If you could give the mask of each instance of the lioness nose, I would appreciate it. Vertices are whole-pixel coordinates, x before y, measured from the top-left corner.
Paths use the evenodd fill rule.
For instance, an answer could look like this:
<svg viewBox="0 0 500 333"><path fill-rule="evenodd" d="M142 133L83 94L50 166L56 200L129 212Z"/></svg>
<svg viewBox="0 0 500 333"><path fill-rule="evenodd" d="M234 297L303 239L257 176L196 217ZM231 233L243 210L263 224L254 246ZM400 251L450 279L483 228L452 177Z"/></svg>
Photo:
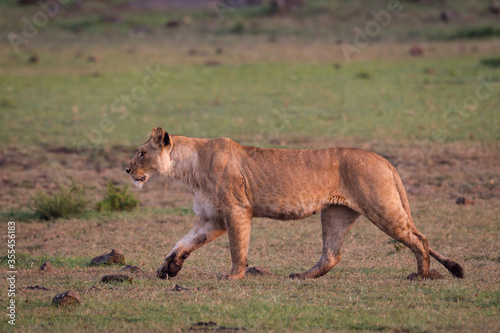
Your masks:
<svg viewBox="0 0 500 333"><path fill-rule="evenodd" d="M131 170L128 166L125 170L129 175L131 171Z"/></svg>

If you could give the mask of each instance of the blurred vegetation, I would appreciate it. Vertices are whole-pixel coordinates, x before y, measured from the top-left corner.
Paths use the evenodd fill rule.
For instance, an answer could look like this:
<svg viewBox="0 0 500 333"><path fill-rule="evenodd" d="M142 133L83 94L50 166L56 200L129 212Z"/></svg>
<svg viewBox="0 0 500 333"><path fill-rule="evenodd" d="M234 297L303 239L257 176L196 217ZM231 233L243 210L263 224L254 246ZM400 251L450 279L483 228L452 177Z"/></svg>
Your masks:
<svg viewBox="0 0 500 333"><path fill-rule="evenodd" d="M96 209L101 213L105 212L122 211L130 211L137 207L139 203L135 198L133 194L129 192L129 187L125 186L122 188L113 184L111 181L107 185L107 189L105 197L103 200L96 203Z"/></svg>
<svg viewBox="0 0 500 333"><path fill-rule="evenodd" d="M43 190L35 193L32 198L30 204L36 215L41 219L46 220L74 217L82 214L86 210L90 203L84 188L83 185L73 182L68 186L60 185L59 189L54 193L50 194Z"/></svg>
<svg viewBox="0 0 500 333"><path fill-rule="evenodd" d="M49 19L50 23L40 29L75 34L105 34L109 36L128 36L132 34L142 34L166 37L183 33L218 36L226 34L237 34L308 38L333 38L340 40L353 37L353 26L363 27L366 23L374 19L375 13L388 12L389 0L370 0L347 1L310 0L254 1L239 2L223 1L198 1L172 4L168 1L123 0L107 1L90 0L86 1L73 0L62 6L62 10ZM494 37L499 36L498 11L494 4L487 1L477 1L460 0L456 1L400 1L402 11L389 17L390 24L383 28L376 40L389 40L396 39L400 41L435 39L460 39ZM42 9L37 4L30 6L19 6L16 0L7 0L0 4L3 22L0 29L7 32L18 31L23 26L22 17L29 18Z"/></svg>

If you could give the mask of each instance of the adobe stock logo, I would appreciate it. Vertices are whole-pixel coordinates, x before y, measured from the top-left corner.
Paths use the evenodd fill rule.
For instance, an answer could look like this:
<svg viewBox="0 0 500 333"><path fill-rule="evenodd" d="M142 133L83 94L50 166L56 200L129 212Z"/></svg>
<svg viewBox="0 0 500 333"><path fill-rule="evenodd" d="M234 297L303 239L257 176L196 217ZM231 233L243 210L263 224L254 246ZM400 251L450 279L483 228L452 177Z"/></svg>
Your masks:
<svg viewBox="0 0 500 333"><path fill-rule="evenodd" d="M343 41L340 46L345 59L349 62L351 61L351 57L355 54L359 54L361 50L368 46L372 39L380 35L382 29L388 26L392 20L392 16L401 13L404 9L400 1L394 0L390 0L387 5L387 10L381 10L377 12L373 11L370 12L373 19L366 23L363 30L357 26L353 29L355 34L353 41L353 45Z"/></svg>
<svg viewBox="0 0 500 333"><path fill-rule="evenodd" d="M61 6L70 2L72 0L50 0L44 1L40 0L38 5L41 9L32 15L31 20L26 17L21 17L22 27L21 32L17 33L13 32L8 33L7 37L12 47L16 53L19 52L19 46L27 43L38 35L39 31L49 23L49 19L53 18L61 11Z"/></svg>

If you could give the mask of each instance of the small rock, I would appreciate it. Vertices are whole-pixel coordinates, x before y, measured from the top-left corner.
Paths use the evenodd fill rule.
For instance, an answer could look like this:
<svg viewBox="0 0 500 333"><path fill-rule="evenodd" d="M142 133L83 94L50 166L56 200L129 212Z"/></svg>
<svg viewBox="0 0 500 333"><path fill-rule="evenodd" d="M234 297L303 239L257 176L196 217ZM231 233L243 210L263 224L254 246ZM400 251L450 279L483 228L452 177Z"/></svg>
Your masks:
<svg viewBox="0 0 500 333"><path fill-rule="evenodd" d="M449 11L442 11L440 14L440 20L443 22L449 22L451 20L452 16L451 12Z"/></svg>
<svg viewBox="0 0 500 333"><path fill-rule="evenodd" d="M211 330L215 329L218 325L218 324L212 321L208 321L210 322L199 322L192 324L189 330L198 330L202 331Z"/></svg>
<svg viewBox="0 0 500 333"><path fill-rule="evenodd" d="M475 202L471 200L464 197L458 197L455 203L458 205L474 205L475 203Z"/></svg>
<svg viewBox="0 0 500 333"><path fill-rule="evenodd" d="M131 265L126 265L120 270L123 271L129 271L131 273L139 273L144 274L144 272L140 267Z"/></svg>
<svg viewBox="0 0 500 333"><path fill-rule="evenodd" d="M112 275L107 275L102 278L102 282L107 283L114 281L117 282L132 282L133 278L127 275L123 274L110 274Z"/></svg>
<svg viewBox="0 0 500 333"><path fill-rule="evenodd" d="M499 15L500 13L500 7L495 1L491 0L490 3L489 10L492 14Z"/></svg>
<svg viewBox="0 0 500 333"><path fill-rule="evenodd" d="M75 305L81 303L81 300L79 294L75 291L71 290L69 290L65 292L57 295L52 299L52 303L56 306L60 306Z"/></svg>
<svg viewBox="0 0 500 333"><path fill-rule="evenodd" d="M29 286L21 288L21 289L28 290L42 290L47 291L48 289L46 287L42 286L35 285L37 286Z"/></svg>
<svg viewBox="0 0 500 333"><path fill-rule="evenodd" d="M173 287L172 291L187 291L194 290L196 289L190 288L186 288L182 287L177 284L176 284L174 288Z"/></svg>
<svg viewBox="0 0 500 333"><path fill-rule="evenodd" d="M32 63L37 63L39 59L38 58L36 55L32 55L31 57L30 55L29 62Z"/></svg>
<svg viewBox="0 0 500 333"><path fill-rule="evenodd" d="M167 22L166 22L165 26L168 28L176 28L180 26L181 25L181 21L172 20Z"/></svg>
<svg viewBox="0 0 500 333"><path fill-rule="evenodd" d="M219 55L223 53L223 48L221 47L216 47L215 52L218 56Z"/></svg>
<svg viewBox="0 0 500 333"><path fill-rule="evenodd" d="M208 60L205 62L205 66L219 66L220 64L221 63L217 60Z"/></svg>
<svg viewBox="0 0 500 333"><path fill-rule="evenodd" d="M424 52L424 48L418 45L414 45L410 48L409 52L411 56L423 56Z"/></svg>
<svg viewBox="0 0 500 333"><path fill-rule="evenodd" d="M92 265L109 265L114 264L125 265L125 257L122 251L118 250L112 249L110 253L93 258L90 263Z"/></svg>
<svg viewBox="0 0 500 333"><path fill-rule="evenodd" d="M100 58L96 56L89 56L88 58L87 56L87 61L92 63L96 63L100 61Z"/></svg>
<svg viewBox="0 0 500 333"><path fill-rule="evenodd" d="M51 262L46 262L42 264L39 269L41 271L48 272L52 272L53 270L53 268L51 264L49 263Z"/></svg>
<svg viewBox="0 0 500 333"><path fill-rule="evenodd" d="M253 267L247 267L245 273L251 275L269 276L272 275L271 271L267 269L259 267L251 266Z"/></svg>

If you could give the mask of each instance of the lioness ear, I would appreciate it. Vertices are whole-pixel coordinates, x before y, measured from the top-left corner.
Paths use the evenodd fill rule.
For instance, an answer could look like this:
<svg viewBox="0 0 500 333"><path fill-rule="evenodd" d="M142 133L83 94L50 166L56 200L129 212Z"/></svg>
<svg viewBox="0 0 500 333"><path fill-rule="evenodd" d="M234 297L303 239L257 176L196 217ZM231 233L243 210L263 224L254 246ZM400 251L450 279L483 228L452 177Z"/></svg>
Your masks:
<svg viewBox="0 0 500 333"><path fill-rule="evenodd" d="M154 147L159 148L160 148L164 146L168 146L170 143L170 138L168 133L164 131L162 127L154 127L152 131L150 136Z"/></svg>

